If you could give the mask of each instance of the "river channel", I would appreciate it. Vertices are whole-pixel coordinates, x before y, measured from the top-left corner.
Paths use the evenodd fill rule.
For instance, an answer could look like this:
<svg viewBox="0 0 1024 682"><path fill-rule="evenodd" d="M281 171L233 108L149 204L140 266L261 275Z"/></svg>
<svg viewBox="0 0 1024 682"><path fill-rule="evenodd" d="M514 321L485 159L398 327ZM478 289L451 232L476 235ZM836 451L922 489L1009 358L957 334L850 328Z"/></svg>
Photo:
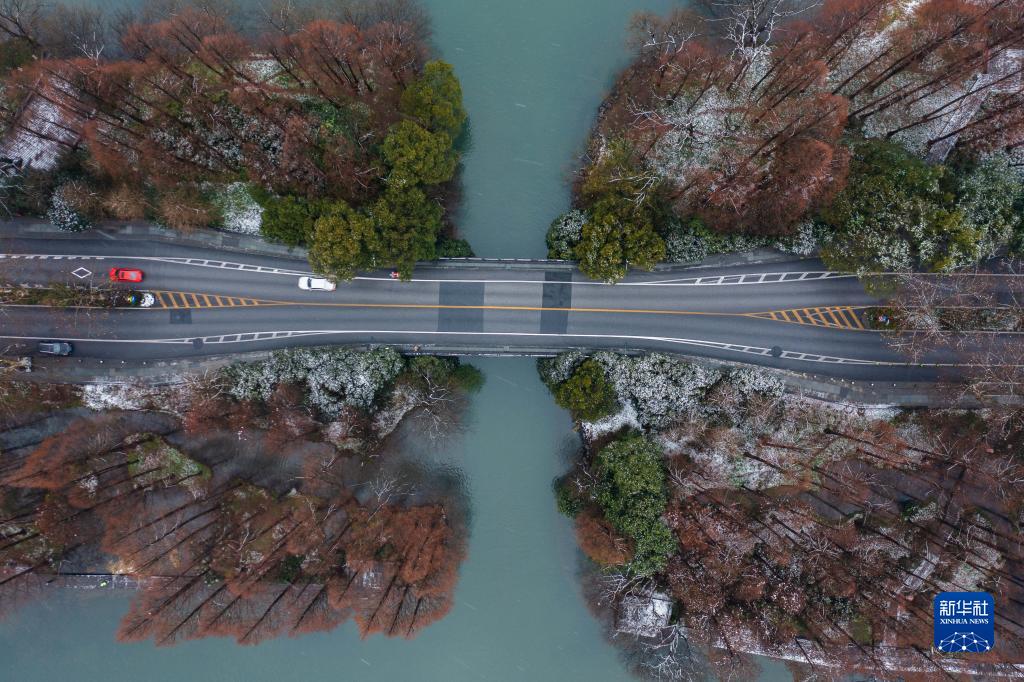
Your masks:
<svg viewBox="0 0 1024 682"><path fill-rule="evenodd" d="M362 641L351 623L334 631L242 647L229 640L208 639L159 650L151 644L117 644L114 634L131 594L115 591L58 590L0 623L0 679L35 682L69 679L81 682L216 680L225 682L301 680L307 682L378 679L399 681L542 680L605 682L632 678L584 604L577 579L579 561L569 522L557 514L549 486L578 444L568 414L556 406L537 377L533 359L473 359L486 374L487 384L472 400L465 433L444 446L416 454L458 471L471 501L471 534L452 613L410 641L377 636ZM458 222L479 256L544 257L544 232L554 216L568 208L568 183L598 103L627 58L625 30L632 13L646 9L663 12L672 4L667 0L425 0L432 14L438 53L457 68L471 120L471 142L464 159L464 196ZM789 679L783 667L768 662L764 679Z"/></svg>

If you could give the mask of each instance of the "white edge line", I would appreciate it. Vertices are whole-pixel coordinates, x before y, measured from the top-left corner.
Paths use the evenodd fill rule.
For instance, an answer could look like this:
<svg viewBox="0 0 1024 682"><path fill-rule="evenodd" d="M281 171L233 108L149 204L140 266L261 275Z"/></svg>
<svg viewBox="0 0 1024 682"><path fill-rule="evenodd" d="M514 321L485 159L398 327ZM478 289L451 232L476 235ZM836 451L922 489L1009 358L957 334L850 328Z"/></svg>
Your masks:
<svg viewBox="0 0 1024 682"><path fill-rule="evenodd" d="M390 277L356 276L352 281L384 281L399 284L415 282L424 283L443 283L447 282L497 284L568 284L572 286L685 286L690 287L755 285L760 284L790 284L827 279L856 278L857 274L829 271L810 271L806 272L779 272L694 276L639 282L618 282L614 284L589 280L560 282L550 282L546 280L510 279L448 279L414 278L408 282L394 281ZM157 257L135 256L43 254L0 254L0 259L51 260L73 259L92 260L137 260L168 263L178 265L284 276L316 276L318 273L255 265L233 261L223 261L190 257ZM766 275L781 275L778 280L762 281ZM722 282L725 278L739 278L738 282ZM801 275L798 279L785 280L788 275ZM749 277L760 277L755 281L745 281ZM809 275L818 275L818 277L804 279ZM719 280L712 283L703 280Z"/></svg>
<svg viewBox="0 0 1024 682"><path fill-rule="evenodd" d="M182 337L170 339L124 339L60 338L67 341L77 342L183 345L192 345L196 338L202 339L205 345L251 343L299 336L377 334L403 335L410 334L445 336L477 336L616 339L636 341L652 341L701 347L752 355L771 356L771 349L705 340L625 335L567 334L520 332L485 332L374 330L291 330L277 331L242 332L195 337ZM877 361L812 354L795 351L784 351L780 359L813 363L913 367L962 367L970 365L954 363L916 363L889 361ZM0 335L1 339L26 340L38 340L58 338L54 336L12 336ZM263 337L243 340L206 340L249 335ZM796 358L791 356L797 354L802 357Z"/></svg>

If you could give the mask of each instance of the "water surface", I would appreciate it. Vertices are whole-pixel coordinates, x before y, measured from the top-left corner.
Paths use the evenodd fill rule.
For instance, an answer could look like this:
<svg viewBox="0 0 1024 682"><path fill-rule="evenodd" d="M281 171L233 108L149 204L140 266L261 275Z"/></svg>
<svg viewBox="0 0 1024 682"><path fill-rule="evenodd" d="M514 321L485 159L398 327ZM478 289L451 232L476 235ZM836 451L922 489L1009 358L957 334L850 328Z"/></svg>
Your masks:
<svg viewBox="0 0 1024 682"><path fill-rule="evenodd" d="M575 169L597 109L617 73L628 61L626 31L631 15L643 10L662 12L680 3L669 0L424 0L432 13L436 44L443 58L453 64L460 78L471 125L471 148L464 157L462 209L457 223L479 257L545 257L544 234L552 219L569 208L569 175Z"/></svg>

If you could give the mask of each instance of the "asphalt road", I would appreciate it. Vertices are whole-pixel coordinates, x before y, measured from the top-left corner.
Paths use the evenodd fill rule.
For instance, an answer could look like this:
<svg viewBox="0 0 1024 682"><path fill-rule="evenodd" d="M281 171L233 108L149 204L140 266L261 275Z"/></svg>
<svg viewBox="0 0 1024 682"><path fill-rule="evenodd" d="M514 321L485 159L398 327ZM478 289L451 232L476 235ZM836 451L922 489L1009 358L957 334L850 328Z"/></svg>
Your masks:
<svg viewBox="0 0 1024 682"><path fill-rule="evenodd" d="M853 276L827 272L816 259L722 268L694 268L654 273L635 273L617 285L597 284L566 268L521 268L500 264L459 267L432 265L418 267L412 282L393 281L387 272L372 272L338 285L336 292L308 292L297 289L297 277L310 272L304 260L254 255L139 240L0 238L0 278L25 284L90 283L106 285L110 267L136 267L145 271L145 282L132 288L157 293L158 306L148 309L59 309L30 306L0 306L0 338L9 355L30 351L40 339L59 339L74 342L76 356L137 360L215 354L303 345L338 344L393 344L469 348L507 353L540 349L642 349L745 362L835 377L875 381L933 380L953 358L925 358L925 366L908 366L863 319L865 308L876 303Z"/></svg>

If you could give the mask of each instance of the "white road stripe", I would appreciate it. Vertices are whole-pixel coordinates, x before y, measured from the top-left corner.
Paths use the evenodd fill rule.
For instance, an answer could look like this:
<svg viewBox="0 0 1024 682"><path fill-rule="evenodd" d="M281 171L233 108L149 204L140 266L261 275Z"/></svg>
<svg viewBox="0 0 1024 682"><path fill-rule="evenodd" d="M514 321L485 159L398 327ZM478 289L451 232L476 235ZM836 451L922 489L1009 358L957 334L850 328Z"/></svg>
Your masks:
<svg viewBox="0 0 1024 682"><path fill-rule="evenodd" d="M15 260L135 260L151 262L160 262L201 267L234 270L264 274L295 276L312 275L312 272L269 267L235 262L196 258L174 257L119 256L111 255L67 255L45 254L0 254L0 259Z"/></svg>
<svg viewBox="0 0 1024 682"><path fill-rule="evenodd" d="M672 279L637 282L620 282L613 285L590 280L562 282L556 283L581 286L727 286L800 282L857 277L853 274L828 271L782 272L685 277ZM157 262L285 276L300 276L315 275L313 272L261 266L237 262L199 258L96 255L29 254L0 254L0 260L132 260ZM535 279L423 278L414 278L410 282L421 283L443 283L448 282L490 284L547 284L551 281ZM391 282L398 286L409 283L396 280L383 276L357 276L353 280Z"/></svg>
<svg viewBox="0 0 1024 682"><path fill-rule="evenodd" d="M196 338L200 339L204 345L248 343L285 338L316 336L365 335L467 336L608 339L631 341L651 341L707 348L761 356L771 356L772 352L770 348L732 344L707 340L627 335L574 334L518 332L467 332L368 330L287 330L237 333L202 337L187 337L163 339L118 339L64 338L60 339L72 342L118 343L136 344L193 345ZM842 364L853 365L923 367L931 368L950 367L966 367L974 365L959 363L915 363L891 361L880 361L820 355L793 351L782 351L780 358L818 364ZM35 341L56 338L52 336L0 336L4 339Z"/></svg>
<svg viewBox="0 0 1024 682"><path fill-rule="evenodd" d="M808 273L750 273L742 275L728 275L680 278L674 279L639 282L618 282L614 284L587 280L562 282L550 282L546 280L523 280L473 279L413 278L410 282L435 283L455 282L462 283L499 284L566 284L574 286L643 287L735 286L744 285L808 282L826 279L856 278L855 274L819 271ZM386 277L358 276L354 280L377 281L394 281L398 285L404 284ZM814 275L814 277L787 279L786 275ZM765 280L764 277L780 275L778 279ZM736 281L723 281L736 279L741 278Z"/></svg>

